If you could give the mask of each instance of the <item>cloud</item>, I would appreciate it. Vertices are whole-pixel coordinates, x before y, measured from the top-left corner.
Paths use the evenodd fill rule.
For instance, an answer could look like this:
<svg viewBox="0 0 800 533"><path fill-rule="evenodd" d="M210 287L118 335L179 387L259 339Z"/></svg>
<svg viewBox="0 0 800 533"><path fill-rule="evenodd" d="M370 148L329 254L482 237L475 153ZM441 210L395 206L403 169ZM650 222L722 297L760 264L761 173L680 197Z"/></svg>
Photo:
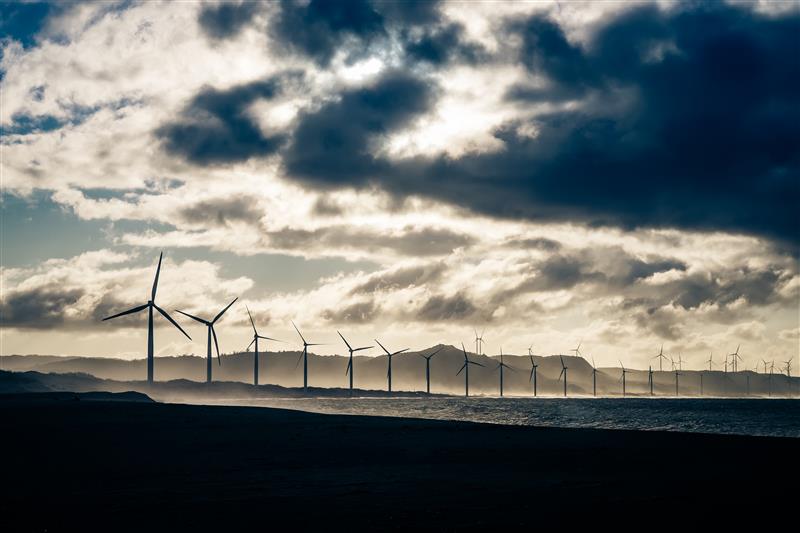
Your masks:
<svg viewBox="0 0 800 533"><path fill-rule="evenodd" d="M566 92L575 103L507 122L496 129L493 136L502 149L461 156L387 158L375 149L374 139L429 109L430 82L406 80L402 83L345 93L341 100L304 117L284 158L289 177L317 185L345 187L376 184L398 196L416 194L466 206L483 214L501 218L580 222L596 226L676 228L749 233L800 245L800 216L793 206L800 202L800 156L794 148L800 133L800 73L791 54L800 25L800 15L762 16L744 8L716 5L663 11L651 6L632 9L603 23L584 48L569 43L558 26L538 16L515 26L524 38L519 60L534 76L546 78L549 90L528 104L558 103ZM395 92L378 106L373 99Z"/></svg>
<svg viewBox="0 0 800 533"><path fill-rule="evenodd" d="M156 130L156 134L163 142L164 148L171 154L181 156L196 164L218 164L244 161L252 157L264 157L276 152L285 139L282 134L266 135L247 112L250 105L260 100L273 98L281 90L281 81L278 77L239 85L229 89L220 90L205 86L185 107L178 121L167 123Z"/></svg>
<svg viewBox="0 0 800 533"><path fill-rule="evenodd" d="M264 214L258 207L258 203L254 198L246 196L229 196L225 197L202 200L191 205L180 208L178 213L179 218L190 224L227 226L239 222L257 225L260 219Z"/></svg>
<svg viewBox="0 0 800 533"><path fill-rule="evenodd" d="M223 39L233 37L250 22L261 6L258 2L250 1L234 1L226 0L215 5L204 4L199 13L198 21L205 34L213 39Z"/></svg>
<svg viewBox="0 0 800 533"><path fill-rule="evenodd" d="M458 321L470 318L477 313L478 309L463 293L458 293L450 296L440 295L435 295L429 298L419 309L416 314L417 320L422 322L429 321L433 322L450 321Z"/></svg>
<svg viewBox="0 0 800 533"><path fill-rule="evenodd" d="M4 327L44 329L62 325L70 309L84 294L80 288L65 289L55 285L40 287L28 290L14 291L4 296L0 308L0 315Z"/></svg>
<svg viewBox="0 0 800 533"><path fill-rule="evenodd" d="M321 65L327 65L340 47L349 39L357 40L362 46L377 37L385 34L384 20L381 14L377 12L371 2L364 0L353 0L346 2L332 2L324 0L311 0L305 5L293 0L283 0L280 5L280 10L270 23L270 33L277 45L285 45L292 51L306 55Z"/></svg>
<svg viewBox="0 0 800 533"><path fill-rule="evenodd" d="M300 117L290 145L283 155L284 164L289 175L297 179L323 186L343 186L364 184L368 179L378 179L382 173L390 171L389 163L375 152L377 146L376 141L408 123L426 111L432 103L432 89L429 84L407 73L393 71L385 74L373 84L344 92L339 99L322 106L319 110L306 112Z"/></svg>
<svg viewBox="0 0 800 533"><path fill-rule="evenodd" d="M443 263L433 263L435 264L406 267L387 272L383 271L370 276L368 280L352 289L351 294L368 294L381 291L391 292L416 286L425 286L439 280L447 270Z"/></svg>
<svg viewBox="0 0 800 533"><path fill-rule="evenodd" d="M474 64L484 61L489 57L487 53L480 44L465 42L463 26L457 23L452 23L432 30L428 28L416 35L406 34L404 48L407 57L414 63L428 63L436 66L440 66L451 61Z"/></svg>

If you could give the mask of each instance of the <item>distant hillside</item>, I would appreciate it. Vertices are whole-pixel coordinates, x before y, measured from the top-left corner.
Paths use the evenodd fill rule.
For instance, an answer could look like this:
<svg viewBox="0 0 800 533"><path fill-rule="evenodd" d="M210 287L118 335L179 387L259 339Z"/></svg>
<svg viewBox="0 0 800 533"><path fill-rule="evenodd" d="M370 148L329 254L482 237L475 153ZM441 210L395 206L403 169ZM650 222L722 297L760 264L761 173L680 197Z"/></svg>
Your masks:
<svg viewBox="0 0 800 533"><path fill-rule="evenodd" d="M735 373L683 370L678 377L680 396L700 396L700 380L702 375L704 396L743 396L748 394L762 396L787 396L800 394L800 379L777 374L770 376L749 371ZM420 356L442 346L441 350L431 361L431 387L433 393L464 394L464 375L456 375L463 362L463 352L457 347L440 345L423 351L400 354L393 359L393 390L414 392L425 390L425 360ZM15 355L2 357L2 369L16 372L31 371L62 374L82 374L122 382L143 380L146 375L145 359L129 360L92 357L23 356ZM299 351L264 352L260 356L259 382L288 388L302 387L302 365ZM309 386L316 388L346 388L349 381L346 375L347 357L309 354ZM198 356L156 357L155 376L157 381L185 380L192 382L205 381L206 359ZM470 366L470 390L472 394L496 395L499 391L498 361L496 357L471 354L469 359L485 366ZM356 388L367 390L386 390L387 357L362 356L354 358ZM252 383L253 352L224 355L220 366L215 359L213 363L213 381ZM504 361L516 370L505 372L505 394L510 395L532 395L529 356L507 355ZM573 395L592 395L592 368L584 358L564 355L564 361L568 368L568 394ZM563 395L563 383L557 380L562 368L558 355L533 358L538 365L538 390L541 395ZM597 374L597 395L622 395L621 370L617 368L601 368ZM627 375L627 395L649 395L647 370L631 370ZM667 371L654 373L654 394L662 396L675 394L675 373Z"/></svg>

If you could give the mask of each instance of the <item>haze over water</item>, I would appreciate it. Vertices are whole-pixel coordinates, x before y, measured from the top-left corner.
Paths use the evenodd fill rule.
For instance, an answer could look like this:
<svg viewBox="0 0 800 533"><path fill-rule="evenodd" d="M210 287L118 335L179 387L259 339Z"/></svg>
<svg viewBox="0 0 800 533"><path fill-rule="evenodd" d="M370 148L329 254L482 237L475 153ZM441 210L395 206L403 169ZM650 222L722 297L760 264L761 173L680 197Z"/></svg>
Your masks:
<svg viewBox="0 0 800 533"><path fill-rule="evenodd" d="M267 399L232 399L203 402L214 405L230 405L272 407L327 413L419 418L547 427L592 428L627 430L670 431L791 437L800 438L800 402L789 399L730 399L616 398L583 399L543 398L403 398Z"/></svg>

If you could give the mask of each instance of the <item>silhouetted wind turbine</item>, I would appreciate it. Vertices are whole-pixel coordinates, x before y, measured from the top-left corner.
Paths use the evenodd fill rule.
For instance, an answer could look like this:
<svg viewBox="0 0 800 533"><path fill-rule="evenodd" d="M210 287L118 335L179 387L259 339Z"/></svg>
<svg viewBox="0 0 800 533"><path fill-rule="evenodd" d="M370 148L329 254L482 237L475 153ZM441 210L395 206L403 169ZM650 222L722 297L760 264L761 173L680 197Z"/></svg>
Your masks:
<svg viewBox="0 0 800 533"><path fill-rule="evenodd" d="M623 391L623 397L627 396L626 395L626 374L630 371L624 368L624 366L620 359L620 362L619 360L621 366L622 372L621 378Z"/></svg>
<svg viewBox="0 0 800 533"><path fill-rule="evenodd" d="M282 342L282 341L259 335L248 307L246 306L247 311L253 330L253 339L246 349L248 349L255 344L254 361L254 385L258 387L259 369L259 339L276 341L277 342Z"/></svg>
<svg viewBox="0 0 800 533"><path fill-rule="evenodd" d="M430 394L430 362L431 358L440 352L445 346L442 346L430 354L426 355L418 354L425 359L426 363L426 390L427 394Z"/></svg>
<svg viewBox="0 0 800 533"><path fill-rule="evenodd" d="M648 370L648 383L650 391L650 395L653 396L653 380L653 373L652 366L650 366Z"/></svg>
<svg viewBox="0 0 800 533"><path fill-rule="evenodd" d="M537 371L538 365L535 363L533 354L532 353L532 345L528 349L531 366L531 370L529 380L533 382L533 388L534 396L537 397Z"/></svg>
<svg viewBox="0 0 800 533"><path fill-rule="evenodd" d="M512 371L516 370L511 366L507 365L503 362L503 358L502 347L500 350L500 356L501 360L495 370L499 369L500 381L500 396L503 397L504 391L504 369L507 368Z"/></svg>
<svg viewBox="0 0 800 533"><path fill-rule="evenodd" d="M682 354L679 353L678 361L677 362L678 370L682 371L682 364L684 361L682 358Z"/></svg>
<svg viewBox="0 0 800 533"><path fill-rule="evenodd" d="M215 332L214 325L222 316L238 299L238 297L232 301L223 309L210 321L203 319L180 310L175 311L207 326L207 377L206 382L209 383L212 381L212 348L211 341L213 335L214 344L218 358L218 364L221 364L221 361L216 333Z"/></svg>
<svg viewBox="0 0 800 533"><path fill-rule="evenodd" d="M483 329L479 337L476 328L475 331L476 355L482 355L483 353L482 349L483 347L484 341L483 336L485 332L485 328Z"/></svg>
<svg viewBox="0 0 800 533"><path fill-rule="evenodd" d="M387 374L388 384L388 392L392 393L392 357L401 353L408 351L408 348L404 349L394 352L389 352L376 338L375 340L378 344L385 352L388 358L388 370Z"/></svg>
<svg viewBox="0 0 800 533"><path fill-rule="evenodd" d="M562 367L561 373L559 375L559 380L560 382L562 375L564 379L564 395L566 398L567 394L567 372L568 368L565 364L562 356L560 355L559 355ZM577 351L577 348L576 350L573 351Z"/></svg>
<svg viewBox="0 0 800 533"><path fill-rule="evenodd" d="M161 252L151 292L151 298L147 303L102 319L104 321L130 314L136 313L148 308L148 337L147 360L147 378L148 384L153 384L154 366L154 343L153 320L153 310L154 308L163 316L186 336L190 340L192 339L166 312L155 304L155 300L163 253Z"/></svg>
<svg viewBox="0 0 800 533"><path fill-rule="evenodd" d="M456 375L458 375L463 371L465 371L465 396L468 397L469 395L469 365L475 365L483 367L484 365L480 363L471 361L468 358L467 353L462 342L462 349L464 356L464 363Z"/></svg>
<svg viewBox="0 0 800 533"><path fill-rule="evenodd" d="M302 358L304 367L303 368L304 390L307 393L308 381L308 367L307 363L308 349L309 346L318 346L324 344L318 343L308 343L299 330L293 321L291 323L301 339L303 344L303 351L300 357ZM300 359L299 357L295 369L299 364Z"/></svg>
<svg viewBox="0 0 800 533"><path fill-rule="evenodd" d="M593 396L597 397L596 396L596 378L597 370L594 358L592 357L592 368L593 388Z"/></svg>
<svg viewBox="0 0 800 533"><path fill-rule="evenodd" d="M785 367L784 365L784 369L787 373L787 377L791 378L791 366L793 358L788 359L790 360L784 361Z"/></svg>
<svg viewBox="0 0 800 533"><path fill-rule="evenodd" d="M713 350L712 352L711 350L709 359L706 361L709 365L709 371L712 371L713 359Z"/></svg>
<svg viewBox="0 0 800 533"><path fill-rule="evenodd" d="M574 352L576 356L581 357L581 355L580 348L582 344L582 340L581 340L576 348L571 350L570 351Z"/></svg>
<svg viewBox="0 0 800 533"><path fill-rule="evenodd" d="M365 350L372 348L373 346L362 347L353 349L339 331L336 331L342 339L346 345L349 351L349 360L346 371L346 374L349 374L349 383L350 395L352 396L354 376L353 360L353 356L354 352Z"/></svg>
<svg viewBox="0 0 800 533"><path fill-rule="evenodd" d="M663 352L663 345L662 343L660 350L659 354L658 354L651 359L658 359L659 361L659 371L663 371L663 360L667 360L668 358Z"/></svg>
<svg viewBox="0 0 800 533"><path fill-rule="evenodd" d="M733 372L737 372L738 370L738 360L742 360L741 356L739 354L740 345L737 345L737 347L736 351L728 355L731 357L732 361L733 368Z"/></svg>

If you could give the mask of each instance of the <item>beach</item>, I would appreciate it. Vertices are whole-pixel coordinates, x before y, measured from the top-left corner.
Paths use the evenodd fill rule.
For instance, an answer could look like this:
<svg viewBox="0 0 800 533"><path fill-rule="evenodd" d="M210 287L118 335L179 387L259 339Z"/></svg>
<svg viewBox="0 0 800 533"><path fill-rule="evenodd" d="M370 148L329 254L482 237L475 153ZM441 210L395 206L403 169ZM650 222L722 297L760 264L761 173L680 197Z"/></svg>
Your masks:
<svg viewBox="0 0 800 533"><path fill-rule="evenodd" d="M2 475L2 518L13 530L52 531L81 529L156 530L268 528L386 530L528 529L545 525L574 525L609 521L670 520L670 510L715 510L695 522L734 523L740 519L724 511L732 500L755 502L764 486L779 486L798 478L797 439L657 432L523 427L445 421L321 414L267 408L162 404L140 395L131 398L91 397L63 393L7 395L0 400ZM792 496L783 491L772 497L770 508L791 503Z"/></svg>

